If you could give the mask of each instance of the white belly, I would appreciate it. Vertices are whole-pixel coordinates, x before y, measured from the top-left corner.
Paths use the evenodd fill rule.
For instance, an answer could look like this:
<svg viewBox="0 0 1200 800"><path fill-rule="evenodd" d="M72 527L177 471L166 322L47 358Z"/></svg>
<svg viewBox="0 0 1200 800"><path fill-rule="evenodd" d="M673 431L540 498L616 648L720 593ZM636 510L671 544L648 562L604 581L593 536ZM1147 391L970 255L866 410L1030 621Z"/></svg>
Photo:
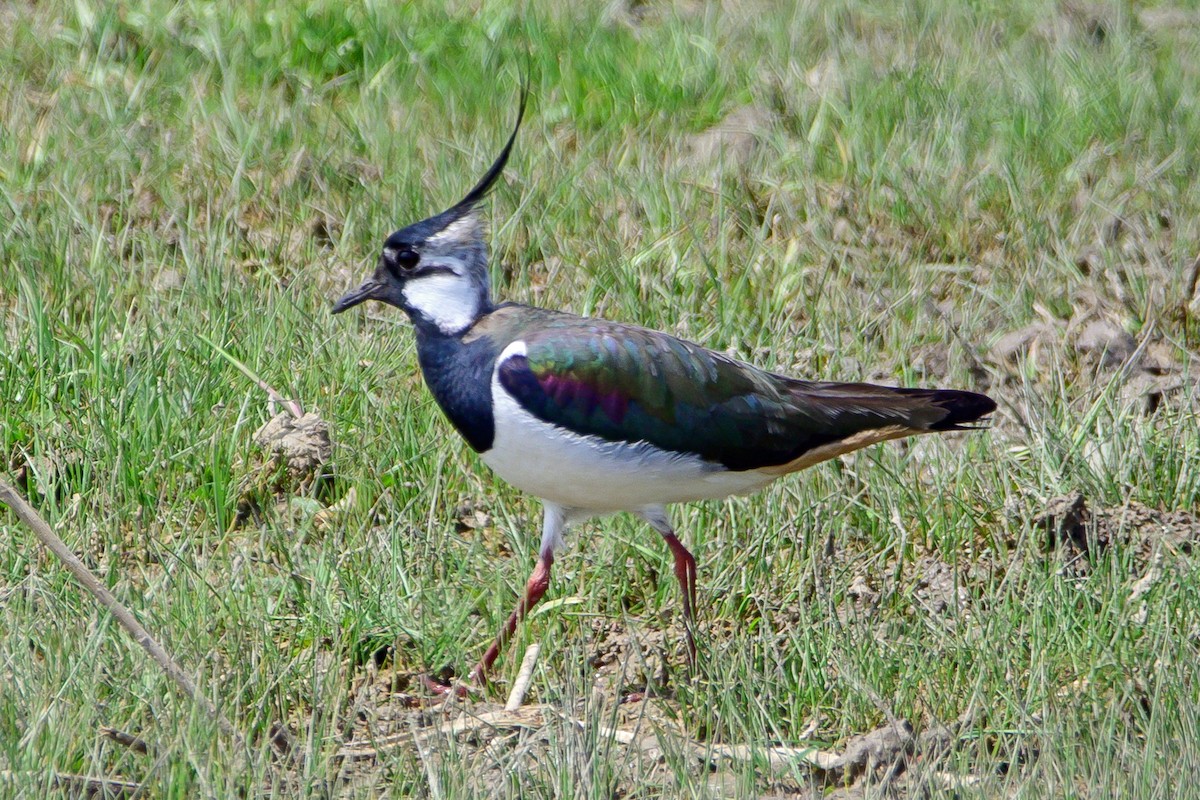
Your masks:
<svg viewBox="0 0 1200 800"><path fill-rule="evenodd" d="M756 491L778 477L750 471L732 473L693 456L670 453L647 444L597 443L545 422L524 410L502 387L494 374L492 384L495 432L492 448L481 455L481 459L505 481L535 496L570 508L600 512L624 511L677 502L719 498ZM497 365L521 344L515 343L497 361Z"/></svg>

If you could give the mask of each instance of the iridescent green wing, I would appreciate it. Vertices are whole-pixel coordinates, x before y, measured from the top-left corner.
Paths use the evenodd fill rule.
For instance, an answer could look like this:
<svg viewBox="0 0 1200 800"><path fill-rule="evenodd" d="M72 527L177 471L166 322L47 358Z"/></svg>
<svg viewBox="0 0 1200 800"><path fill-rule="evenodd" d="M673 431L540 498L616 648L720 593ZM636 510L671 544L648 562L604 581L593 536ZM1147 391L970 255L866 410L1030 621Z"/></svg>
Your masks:
<svg viewBox="0 0 1200 800"><path fill-rule="evenodd" d="M786 380L671 336L639 328L579 318L558 318L525 337L526 355L507 358L499 367L499 380L506 391L536 417L574 432L614 442L647 442L664 450L693 455L737 471L784 463L806 450L836 438L840 427L817 405L807 410L797 406Z"/></svg>

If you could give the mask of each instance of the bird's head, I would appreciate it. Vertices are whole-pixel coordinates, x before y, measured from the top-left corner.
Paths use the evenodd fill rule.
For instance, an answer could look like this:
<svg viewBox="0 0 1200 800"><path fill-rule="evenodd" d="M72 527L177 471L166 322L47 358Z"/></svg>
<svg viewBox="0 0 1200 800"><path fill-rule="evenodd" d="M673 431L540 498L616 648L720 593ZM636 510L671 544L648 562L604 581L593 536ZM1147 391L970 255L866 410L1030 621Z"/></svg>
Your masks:
<svg viewBox="0 0 1200 800"><path fill-rule="evenodd" d="M454 335L466 330L490 307L487 249L484 238L485 227L476 207L500 176L512 150L525 110L527 93L523 90L516 125L505 146L485 175L465 197L446 211L392 233L385 242L375 272L362 285L346 294L335 303L332 312L337 314L368 300L378 300L401 308L418 324L431 324L445 334Z"/></svg>

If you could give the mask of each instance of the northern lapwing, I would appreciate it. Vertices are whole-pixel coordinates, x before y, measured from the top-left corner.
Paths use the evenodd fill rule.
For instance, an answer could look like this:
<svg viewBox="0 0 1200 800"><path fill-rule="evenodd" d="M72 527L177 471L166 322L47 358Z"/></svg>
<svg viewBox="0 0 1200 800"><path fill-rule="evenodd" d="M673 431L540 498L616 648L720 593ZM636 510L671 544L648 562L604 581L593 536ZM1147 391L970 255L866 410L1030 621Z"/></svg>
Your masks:
<svg viewBox="0 0 1200 800"><path fill-rule="evenodd" d="M477 206L499 178L512 149L526 108L523 95L516 125L494 164L462 200L444 212L394 232L387 239L373 275L334 304L335 315L371 299L403 309L414 325L419 365L431 393L450 422L493 471L510 484L543 500L544 518L538 560L519 603L471 674L471 681L482 681L516 626L546 592L555 555L567 524L623 510L641 517L667 541L681 590L690 656L694 657L695 559L673 531L667 505L751 493L792 472L883 441L921 434L969 429L997 407L988 396L968 391L885 387L860 383L813 382L771 373L663 332L515 303L494 303L489 292L488 252Z"/></svg>

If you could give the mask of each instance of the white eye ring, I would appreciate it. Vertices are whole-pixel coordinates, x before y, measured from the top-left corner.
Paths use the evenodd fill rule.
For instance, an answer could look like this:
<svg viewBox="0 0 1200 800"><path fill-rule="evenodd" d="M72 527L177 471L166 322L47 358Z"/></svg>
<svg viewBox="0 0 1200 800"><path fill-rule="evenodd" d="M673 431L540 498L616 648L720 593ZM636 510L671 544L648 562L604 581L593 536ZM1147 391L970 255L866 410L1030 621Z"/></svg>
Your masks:
<svg viewBox="0 0 1200 800"><path fill-rule="evenodd" d="M408 248L404 248L395 253L394 260L397 265L404 271L409 271L415 268L419 262L420 258L416 252Z"/></svg>
<svg viewBox="0 0 1200 800"><path fill-rule="evenodd" d="M383 255L384 261L390 270L397 275L410 272L415 269L420 260L419 254L409 247L385 247Z"/></svg>

